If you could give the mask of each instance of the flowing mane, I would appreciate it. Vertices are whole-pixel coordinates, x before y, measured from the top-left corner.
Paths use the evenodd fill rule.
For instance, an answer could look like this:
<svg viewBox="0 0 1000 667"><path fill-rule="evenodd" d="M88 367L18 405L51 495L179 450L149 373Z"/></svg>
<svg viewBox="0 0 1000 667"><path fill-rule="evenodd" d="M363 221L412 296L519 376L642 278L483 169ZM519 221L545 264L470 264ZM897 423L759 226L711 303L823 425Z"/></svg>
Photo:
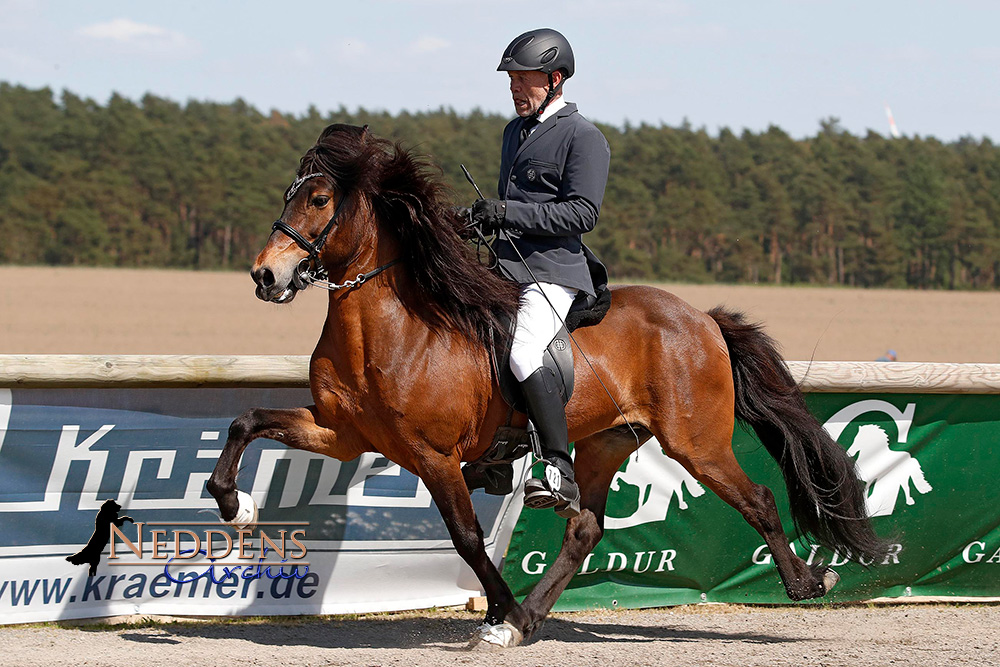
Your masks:
<svg viewBox="0 0 1000 667"><path fill-rule="evenodd" d="M452 209L439 171L431 166L427 159L387 140L373 136L365 127L335 124L324 129L316 144L301 158L298 176L320 171L332 180L336 188L357 202L360 196L369 202L381 229L398 238L402 259L419 288L430 301L432 308L414 308L431 327L452 326L470 339L488 343L491 328L498 325L498 314L515 315L521 286L502 278L482 264L459 234L463 222Z"/></svg>

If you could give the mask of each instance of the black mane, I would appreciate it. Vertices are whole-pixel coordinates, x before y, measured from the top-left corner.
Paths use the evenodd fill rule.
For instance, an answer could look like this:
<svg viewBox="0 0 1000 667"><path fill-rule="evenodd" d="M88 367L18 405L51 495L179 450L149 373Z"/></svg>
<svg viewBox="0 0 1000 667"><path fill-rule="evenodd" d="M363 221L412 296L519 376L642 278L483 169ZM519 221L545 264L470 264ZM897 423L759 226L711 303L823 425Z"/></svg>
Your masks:
<svg viewBox="0 0 1000 667"><path fill-rule="evenodd" d="M513 319L518 306L520 286L504 279L480 263L475 254L459 233L464 222L450 207L446 188L440 178L440 170L431 167L427 159L389 141L371 135L365 128L335 123L324 130L316 143L301 159L298 176L320 171L332 180L336 188L354 199L364 196L370 204L380 228L399 240L401 258L432 307L413 308L431 327L450 326L471 339L487 344L490 339L490 329L498 324L498 314L506 314Z"/></svg>

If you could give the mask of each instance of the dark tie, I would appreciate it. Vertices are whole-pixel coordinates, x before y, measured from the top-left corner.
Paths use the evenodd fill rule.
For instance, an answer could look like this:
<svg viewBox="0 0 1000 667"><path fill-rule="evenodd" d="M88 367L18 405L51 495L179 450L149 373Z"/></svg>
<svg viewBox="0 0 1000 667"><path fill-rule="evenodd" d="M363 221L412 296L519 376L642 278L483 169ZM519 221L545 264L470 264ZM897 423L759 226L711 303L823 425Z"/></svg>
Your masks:
<svg viewBox="0 0 1000 667"><path fill-rule="evenodd" d="M525 120L520 131L520 138L519 145L525 141L533 128L539 124L539 120L534 117Z"/></svg>

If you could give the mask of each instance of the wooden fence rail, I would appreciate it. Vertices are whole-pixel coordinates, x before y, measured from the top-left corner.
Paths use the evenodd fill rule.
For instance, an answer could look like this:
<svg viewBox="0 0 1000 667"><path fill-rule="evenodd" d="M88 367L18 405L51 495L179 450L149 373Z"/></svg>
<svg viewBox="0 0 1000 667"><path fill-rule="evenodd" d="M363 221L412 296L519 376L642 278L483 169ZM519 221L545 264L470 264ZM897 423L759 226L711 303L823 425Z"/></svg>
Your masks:
<svg viewBox="0 0 1000 667"><path fill-rule="evenodd" d="M103 387L308 387L308 356L134 355L0 355L0 387L21 388L57 387L98 388ZM790 361L787 365L803 390L809 392L979 394L1000 393L1000 364L871 362L812 362Z"/></svg>

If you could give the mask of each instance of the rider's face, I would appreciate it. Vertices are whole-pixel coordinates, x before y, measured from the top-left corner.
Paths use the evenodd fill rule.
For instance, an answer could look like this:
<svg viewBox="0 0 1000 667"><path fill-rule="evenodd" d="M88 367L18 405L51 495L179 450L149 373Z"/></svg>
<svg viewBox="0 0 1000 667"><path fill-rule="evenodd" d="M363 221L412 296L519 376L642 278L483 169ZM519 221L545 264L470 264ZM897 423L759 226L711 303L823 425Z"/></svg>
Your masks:
<svg viewBox="0 0 1000 667"><path fill-rule="evenodd" d="M544 100L548 91L548 75L538 71L512 71L508 72L510 79L510 89L515 110L518 116L527 117L534 113ZM553 85L557 86L562 77L561 71L555 71L553 75Z"/></svg>

